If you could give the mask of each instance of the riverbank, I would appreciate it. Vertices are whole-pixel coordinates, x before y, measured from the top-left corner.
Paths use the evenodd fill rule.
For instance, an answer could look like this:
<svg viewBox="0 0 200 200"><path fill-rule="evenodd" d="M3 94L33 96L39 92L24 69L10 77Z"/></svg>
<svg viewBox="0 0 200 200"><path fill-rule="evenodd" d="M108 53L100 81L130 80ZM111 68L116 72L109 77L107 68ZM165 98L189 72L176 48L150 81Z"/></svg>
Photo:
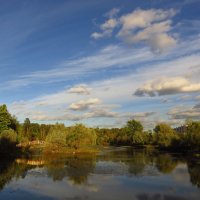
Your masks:
<svg viewBox="0 0 200 200"><path fill-rule="evenodd" d="M43 141L31 141L33 142L22 143L18 144L17 147L21 153L22 158L24 156L26 157L34 155L47 154L45 155L52 154L60 154L64 155L83 154L89 154L98 153L100 150L101 149L97 146L88 147L80 148L70 148L65 146L52 144L47 143Z"/></svg>
<svg viewBox="0 0 200 200"><path fill-rule="evenodd" d="M67 155L94 154L99 153L105 150L105 149L109 149L113 147L132 148L137 150L144 149L148 151L155 152L160 152L177 153L182 154L186 156L191 155L194 157L200 157L200 152L196 150L179 148L181 149L175 148L160 148L160 146L156 145L149 144L147 145L130 145L126 146L120 145L108 145L104 146L100 145L92 146L86 146L83 148L72 148L62 145L57 145L37 140L38 141L34 141L22 143L15 145L15 148L10 149L11 151L4 152L0 152L0 156L3 157L6 155L7 157L16 158L16 157L27 158L37 155L39 155L43 154L47 156L51 154L52 155Z"/></svg>

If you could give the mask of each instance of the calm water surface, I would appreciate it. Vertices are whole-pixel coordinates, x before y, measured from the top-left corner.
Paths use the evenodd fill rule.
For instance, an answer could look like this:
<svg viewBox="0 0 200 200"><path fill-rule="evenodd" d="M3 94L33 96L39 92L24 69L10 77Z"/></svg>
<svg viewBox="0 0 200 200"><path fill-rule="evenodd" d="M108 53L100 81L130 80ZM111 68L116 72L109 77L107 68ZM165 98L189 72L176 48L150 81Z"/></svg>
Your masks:
<svg viewBox="0 0 200 200"><path fill-rule="evenodd" d="M0 199L13 200L21 200L25 199L34 200L95 200L146 200L200 200L200 159L186 158L178 154L160 153L151 152L143 150L135 150L131 148L108 148L98 155L83 156L59 157L46 156L40 157L35 157L29 160L22 159L18 159L10 161L0 160Z"/></svg>

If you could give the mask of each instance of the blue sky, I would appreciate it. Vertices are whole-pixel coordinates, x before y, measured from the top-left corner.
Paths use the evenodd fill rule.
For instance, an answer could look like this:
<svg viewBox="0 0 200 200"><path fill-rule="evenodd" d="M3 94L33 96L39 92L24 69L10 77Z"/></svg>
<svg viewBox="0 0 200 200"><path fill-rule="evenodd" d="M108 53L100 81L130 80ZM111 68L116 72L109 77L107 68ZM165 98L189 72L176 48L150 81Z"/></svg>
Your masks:
<svg viewBox="0 0 200 200"><path fill-rule="evenodd" d="M146 128L151 128L157 123L165 121L175 126L182 124L185 119L200 120L200 16L199 12L200 0L116 0L46 0L42 1L18 0L0 1L0 71L1 75L0 84L0 104L6 103L11 113L17 116L21 122L28 116L32 121L43 123L51 123L60 122L69 125L76 123L84 123L90 126L111 127L119 127L124 125L127 120L134 118L141 121Z"/></svg>

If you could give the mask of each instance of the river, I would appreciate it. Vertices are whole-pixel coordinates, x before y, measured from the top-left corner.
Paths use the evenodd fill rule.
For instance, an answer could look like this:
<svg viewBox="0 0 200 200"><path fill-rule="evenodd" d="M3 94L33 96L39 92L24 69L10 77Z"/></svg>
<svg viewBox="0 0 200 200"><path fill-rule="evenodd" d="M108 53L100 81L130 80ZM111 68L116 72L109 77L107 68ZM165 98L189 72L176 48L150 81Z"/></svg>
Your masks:
<svg viewBox="0 0 200 200"><path fill-rule="evenodd" d="M37 156L30 159L20 159L10 160L0 159L0 199L13 200L75 200L187 200L200 200L200 159L182 155L163 152L159 152L143 150L138 150L128 147L114 147L112 148L105 148L102 152L95 155L54 156L50 155Z"/></svg>

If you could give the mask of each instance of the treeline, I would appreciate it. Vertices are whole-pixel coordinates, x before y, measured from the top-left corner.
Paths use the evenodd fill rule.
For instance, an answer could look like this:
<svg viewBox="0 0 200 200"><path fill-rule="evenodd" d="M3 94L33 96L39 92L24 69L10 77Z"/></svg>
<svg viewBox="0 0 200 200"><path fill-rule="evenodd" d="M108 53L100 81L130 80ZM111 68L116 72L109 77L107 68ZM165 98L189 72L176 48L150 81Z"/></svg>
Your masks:
<svg viewBox="0 0 200 200"><path fill-rule="evenodd" d="M17 147L26 147L29 145L39 144L43 144L45 150L56 151L76 150L80 150L84 151L85 150L89 151L96 148L97 135L95 129L89 128L81 124L77 124L71 127L67 127L63 124L59 124L57 123L53 125L45 124L32 123L27 117L23 123L19 123L15 116L12 116L8 111L6 105L1 105L0 108L0 153L11 152L15 152Z"/></svg>
<svg viewBox="0 0 200 200"><path fill-rule="evenodd" d="M70 149L75 150L91 149L97 146L114 145L121 145L142 146L149 145L154 146L160 149L168 149L184 151L189 150L200 151L200 121L189 121L184 125L187 127L184 133L177 132L167 124L163 123L157 124L153 130L144 131L142 124L138 121L134 120L129 120L125 126L121 128L114 128L110 129L106 128L89 128L81 124L77 124L68 128L63 124L56 124L52 125L33 123L27 118L24 122L20 124L17 119L8 112L6 105L0 105L0 152L2 152L14 150L17 144L23 146L23 144L34 144L34 141L40 141L40 143L44 144L45 149L55 151Z"/></svg>
<svg viewBox="0 0 200 200"><path fill-rule="evenodd" d="M178 132L173 129L169 124L165 123L161 123L157 124L153 130L145 131L144 132L142 124L138 121L134 120L131 120L127 122L126 126L122 128L104 129L96 129L97 135L97 143L105 145L121 145L142 146L146 146L150 145L162 149L185 151L191 150L196 151L200 151L200 121L187 121L184 126L186 130L183 132Z"/></svg>

